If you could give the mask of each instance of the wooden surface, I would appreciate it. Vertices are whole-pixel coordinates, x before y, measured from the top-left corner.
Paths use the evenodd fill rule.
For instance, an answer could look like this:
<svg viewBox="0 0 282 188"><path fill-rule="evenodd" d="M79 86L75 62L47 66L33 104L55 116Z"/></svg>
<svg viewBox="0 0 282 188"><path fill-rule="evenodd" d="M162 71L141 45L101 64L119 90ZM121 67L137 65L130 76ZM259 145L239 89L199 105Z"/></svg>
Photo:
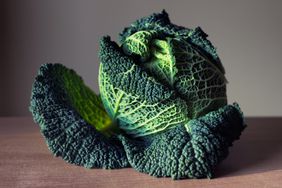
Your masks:
<svg viewBox="0 0 282 188"><path fill-rule="evenodd" d="M240 140L235 142L233 147L231 148L229 157L219 165L216 171L216 178L213 179L187 180L174 181L169 178L155 178L148 175L137 172L131 168L117 170L87 169L68 164L60 158L53 157L46 146L44 140L39 131L38 127L29 116L25 118L0 118L0 187L77 187L163 187L222 187L226 188L241 187L282 187L282 118L247 118L248 126L241 136Z"/></svg>

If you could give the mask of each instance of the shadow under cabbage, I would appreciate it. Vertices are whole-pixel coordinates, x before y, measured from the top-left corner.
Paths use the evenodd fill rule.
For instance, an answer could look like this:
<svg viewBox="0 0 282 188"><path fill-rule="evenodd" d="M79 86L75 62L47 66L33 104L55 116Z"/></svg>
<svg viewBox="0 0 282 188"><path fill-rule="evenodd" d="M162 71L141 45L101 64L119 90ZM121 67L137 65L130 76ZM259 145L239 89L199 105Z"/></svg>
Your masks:
<svg viewBox="0 0 282 188"><path fill-rule="evenodd" d="M275 170L279 170L282 169L282 146L281 148L282 140L282 117L263 117L257 118L254 117L250 118L246 118L246 122L248 126L242 134L239 141L235 141L233 147L230 148L230 152L228 157L222 163L218 165L215 171L215 178L226 177L259 173Z"/></svg>

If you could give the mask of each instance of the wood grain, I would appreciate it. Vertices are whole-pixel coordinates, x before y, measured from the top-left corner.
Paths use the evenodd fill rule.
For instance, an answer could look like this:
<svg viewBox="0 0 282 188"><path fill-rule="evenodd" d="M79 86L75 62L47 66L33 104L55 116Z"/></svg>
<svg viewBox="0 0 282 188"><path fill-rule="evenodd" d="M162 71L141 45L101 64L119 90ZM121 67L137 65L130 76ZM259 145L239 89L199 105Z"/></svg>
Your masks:
<svg viewBox="0 0 282 188"><path fill-rule="evenodd" d="M34 123L30 117L11 117L9 118L0 118L0 187L86 187L177 187L226 187L230 188L245 187L282 187L282 118L247 118L247 122L248 126L242 135L240 140L235 142L233 147L231 148L229 157L220 164L216 170L216 176L214 179L186 180L174 181L169 178L155 178L148 175L137 172L131 168L117 170L87 169L69 164L65 162L60 158L54 157L49 151L39 131L38 126Z"/></svg>

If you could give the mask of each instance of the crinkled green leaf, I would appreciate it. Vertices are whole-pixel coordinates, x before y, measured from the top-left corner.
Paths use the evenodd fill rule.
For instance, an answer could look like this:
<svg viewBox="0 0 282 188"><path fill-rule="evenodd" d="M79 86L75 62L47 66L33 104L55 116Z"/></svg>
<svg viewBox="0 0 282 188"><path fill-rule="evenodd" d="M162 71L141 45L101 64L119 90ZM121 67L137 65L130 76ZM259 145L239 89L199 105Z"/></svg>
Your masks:
<svg viewBox="0 0 282 188"><path fill-rule="evenodd" d="M53 152L55 156L61 156L66 162L84 166L88 168L120 168L128 166L127 158L122 147L114 137L106 137L95 128L97 124L100 129L102 125L108 125L108 118L103 109L97 96L86 86L78 75L72 70L68 69L62 65L58 64L45 64L41 66L32 88L31 104L30 109L35 121L39 124L41 131L44 136L49 149ZM91 114L91 117L86 117ZM86 109L79 109L84 107Z"/></svg>
<svg viewBox="0 0 282 188"><path fill-rule="evenodd" d="M189 115L190 118L198 117L205 114L210 111L215 110L227 104L226 93L226 80L223 71L217 67L214 63L191 43L179 38L174 38L156 39L157 35L145 35L142 33L152 33L154 32L140 31L127 38L122 45L126 54L130 54L142 56L147 56L146 61L144 58L139 65L147 71L161 83L168 85L170 89L175 90L187 103L187 105L192 107L192 110ZM139 54L142 52L146 53L146 55ZM138 36L138 40L131 38L137 38L134 36ZM140 45L141 41L146 41Z"/></svg>
<svg viewBox="0 0 282 188"><path fill-rule="evenodd" d="M202 51L205 55L209 57L214 64L222 71L224 72L224 69L220 60L217 54L216 49L212 44L207 38L208 36L199 26L194 29L187 28L171 23L171 22L167 13L164 9L161 13L155 13L149 16L141 18L136 21L128 27L125 28L120 34L120 42L122 45L127 38L137 32L144 31L153 31L157 34L160 39L164 39L166 37L176 38L180 38L190 42Z"/></svg>
<svg viewBox="0 0 282 188"><path fill-rule="evenodd" d="M145 61L149 58L150 58L151 51L150 46L151 41L156 34L154 31L142 31L135 33L127 38L123 44L123 49L126 55L136 55L140 56L140 60L141 62Z"/></svg>
<svg viewBox="0 0 282 188"><path fill-rule="evenodd" d="M238 139L241 132L245 127L240 109L236 106L228 105L199 118L191 120L186 126L176 126L172 129L167 130L161 134L151 135L142 138L142 140L136 140L122 135L119 137L123 144L130 164L134 168L138 171L159 177L171 177L175 179L213 177L214 171L214 167L228 155L228 148L232 143L234 139Z"/></svg>
<svg viewBox="0 0 282 188"><path fill-rule="evenodd" d="M58 78L62 83L62 89L64 89L68 95L67 96L71 104L75 109L82 117L85 121L95 127L99 132L103 133L108 136L114 131L117 131L116 125L111 121L111 119L105 110L102 103L101 98L94 93L91 89L84 84L82 79L72 70L64 68L59 68L55 70Z"/></svg>
<svg viewBox="0 0 282 188"><path fill-rule="evenodd" d="M124 53L128 55L138 56L142 57L139 60L140 66L142 66L151 73L153 73L154 77L158 79L161 83L166 84L169 86L173 86L175 78L177 71L176 67L176 63L171 44L170 45L171 38L167 38L163 40L155 38L158 37L154 31L139 31L128 37L124 42L122 46Z"/></svg>
<svg viewBox="0 0 282 188"><path fill-rule="evenodd" d="M113 119L118 121L120 128L126 131L126 133L136 137L142 136L162 131L176 125L183 124L189 120L187 114L189 109L184 101L177 97L175 93L159 83L133 62L133 60L124 55L122 51L108 38L104 38L102 41L100 53L101 61L99 73L99 83L102 100L106 109ZM152 101L151 97L154 97Z"/></svg>
<svg viewBox="0 0 282 188"><path fill-rule="evenodd" d="M151 74L152 72L154 76L159 79L160 82L169 86L173 89L173 86L175 81L177 70L176 65L176 61L175 57L173 53L173 49L171 47L170 43L172 39L170 38L166 38L166 40L154 39L151 42L150 46L151 56L149 60L140 66L144 66L147 71L148 69Z"/></svg>
<svg viewBox="0 0 282 188"><path fill-rule="evenodd" d="M210 111L215 110L227 104L226 89L226 80L223 72L208 58L198 50L190 43L180 39L172 39L171 43L173 51L176 61L177 72L175 80L173 87L177 90L180 95L193 106L193 112L192 117L198 117L205 114Z"/></svg>

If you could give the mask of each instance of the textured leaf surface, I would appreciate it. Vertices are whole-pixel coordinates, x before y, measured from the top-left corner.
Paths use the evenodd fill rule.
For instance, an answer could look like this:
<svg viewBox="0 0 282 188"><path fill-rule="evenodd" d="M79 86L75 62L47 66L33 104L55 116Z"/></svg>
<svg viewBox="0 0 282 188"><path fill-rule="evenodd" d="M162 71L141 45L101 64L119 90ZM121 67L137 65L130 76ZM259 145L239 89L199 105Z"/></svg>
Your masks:
<svg viewBox="0 0 282 188"><path fill-rule="evenodd" d="M114 132L117 128L113 127L115 126L112 122L109 116L105 110L102 103L100 97L96 95L93 91L84 84L82 79L72 70L65 68L58 68L54 71L56 75L61 75L56 78L62 83L61 86L62 88L67 94L68 99L70 103L81 116L87 122L93 126L99 131L109 136L113 130Z"/></svg>
<svg viewBox="0 0 282 188"><path fill-rule="evenodd" d="M174 24L170 22L170 20L166 11L162 11L161 13L155 13L147 17L143 17L143 18L137 20L128 27L124 29L122 33L120 33L120 43L125 43L123 42L127 39L126 38L139 31L145 31L143 30L150 31L155 31L160 38L161 39L167 37L175 37L179 36L183 37L183 36L187 37L191 35L193 31L194 30L190 29L180 26Z"/></svg>
<svg viewBox="0 0 282 188"><path fill-rule="evenodd" d="M186 101L193 106L193 112L192 117L198 117L207 113L207 112L215 110L227 104L226 89L226 80L223 72L219 68L215 66L213 62L198 50L190 43L180 39L173 39L171 42L176 61L177 73L175 77L174 87L178 92Z"/></svg>
<svg viewBox="0 0 282 188"><path fill-rule="evenodd" d="M48 146L55 156L61 156L66 162L84 166L88 168L120 168L128 166L128 162L123 149L114 138L107 138L95 129L95 124L91 125L78 113L84 110L78 110L74 106L75 106L84 105L86 109L89 104L98 104L100 103L98 98L89 93L83 93L89 90L83 83L80 77L76 75L73 71L68 69L61 65L57 64L46 64L41 66L38 74L32 88L31 104L30 109L33 115L35 121L39 124L41 131L45 138ZM106 115L102 112L97 112L103 109L98 109L94 108L90 114L97 118L97 120L89 119L92 123L96 122L97 123L106 122L107 118L101 121L98 116L102 115L104 119ZM88 98L73 98L76 96L90 97ZM78 100L77 102L73 107L73 102L70 100ZM70 94L71 91L77 94Z"/></svg>
<svg viewBox="0 0 282 188"><path fill-rule="evenodd" d="M216 48L212 44L207 38L208 36L200 27L194 28L196 29L191 29L176 25L171 22L168 15L164 9L161 13L155 13L147 17L144 17L136 21L128 27L124 29L122 33L120 33L120 43L123 44L126 38L139 31L152 31L152 30L156 32L160 39L167 37L176 38L181 38L190 42L196 46L205 53L206 56L210 57L217 67L224 72L224 69L218 56L216 52Z"/></svg>
<svg viewBox="0 0 282 188"><path fill-rule="evenodd" d="M153 73L153 76L158 79L158 81L169 86L173 86L175 77L177 71L175 58L173 52L172 46L170 43L172 39L170 38L166 38L162 40L155 38L158 35L153 31L139 31L130 36L126 39L122 45L123 51L128 55L139 56L141 57L140 62L140 66L143 66L149 73Z"/></svg>
<svg viewBox="0 0 282 188"><path fill-rule="evenodd" d="M141 31L136 33L135 33L127 38L123 44L123 51L128 55L137 55L140 57L140 61L143 62L147 60L150 58L151 52L150 45L151 41L156 33L153 31Z"/></svg>
<svg viewBox="0 0 282 188"><path fill-rule="evenodd" d="M229 147L235 139L238 139L245 126L241 112L237 105L234 106L228 105L216 111L211 112L201 118L192 120L185 126L177 126L160 134L143 137L142 140L134 140L125 136L119 136L124 146L129 162L133 168L141 172L147 173L151 175L159 177L170 176L175 179L188 178L200 178L207 177L211 178L213 175L213 170L216 165L227 156Z"/></svg>
<svg viewBox="0 0 282 188"><path fill-rule="evenodd" d="M127 132L125 133L138 137L158 132L176 125L183 124L189 120L187 114L189 110L185 102L176 96L175 93L159 83L153 78L151 77L133 62L133 60L124 55L120 50L115 43L111 42L109 38L104 38L101 42L101 48L100 55L101 63L99 73L99 85L103 103L105 107L113 119L117 119L119 122L119 127Z"/></svg>
<svg viewBox="0 0 282 188"><path fill-rule="evenodd" d="M226 93L226 80L223 71L217 67L214 63L191 43L179 38L174 38L156 39L151 35L146 35L142 33L151 33L153 32L140 31L127 38L122 46L126 54L139 55L146 50L146 54L147 60L143 59L138 65L142 67L161 83L168 86L171 89L176 91L186 102L189 107L190 105L192 110L189 115L191 119L205 114L210 111L215 110L227 104ZM138 35L138 40L136 39L132 40L132 38L136 38ZM139 42L141 41L147 41L145 42Z"/></svg>
<svg viewBox="0 0 282 188"><path fill-rule="evenodd" d="M170 88L173 88L176 72L177 74L176 62L175 57L173 53L173 50L170 43L172 39L170 38L166 38L166 40L154 39L151 43L151 56L150 60L143 64L144 67L157 78L159 78L160 82L161 82L170 86Z"/></svg>

